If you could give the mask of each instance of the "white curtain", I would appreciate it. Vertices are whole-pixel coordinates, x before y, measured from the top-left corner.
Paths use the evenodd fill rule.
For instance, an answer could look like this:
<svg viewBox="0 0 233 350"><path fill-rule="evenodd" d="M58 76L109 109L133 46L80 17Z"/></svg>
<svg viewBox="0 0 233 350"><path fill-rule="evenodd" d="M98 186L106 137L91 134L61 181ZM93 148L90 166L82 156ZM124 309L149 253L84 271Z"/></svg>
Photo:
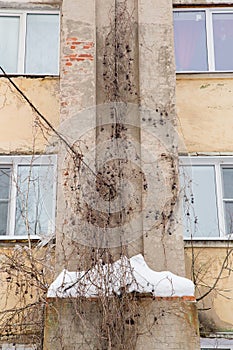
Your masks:
<svg viewBox="0 0 233 350"><path fill-rule="evenodd" d="M59 73L58 61L59 53L58 54L59 46L59 16L54 14L55 15L47 14L27 14L27 24L26 47L26 59L25 72L28 74L53 74L55 75Z"/></svg>
<svg viewBox="0 0 233 350"><path fill-rule="evenodd" d="M19 16L0 16L0 64L4 70L8 73L17 73L18 56L19 34Z"/></svg>

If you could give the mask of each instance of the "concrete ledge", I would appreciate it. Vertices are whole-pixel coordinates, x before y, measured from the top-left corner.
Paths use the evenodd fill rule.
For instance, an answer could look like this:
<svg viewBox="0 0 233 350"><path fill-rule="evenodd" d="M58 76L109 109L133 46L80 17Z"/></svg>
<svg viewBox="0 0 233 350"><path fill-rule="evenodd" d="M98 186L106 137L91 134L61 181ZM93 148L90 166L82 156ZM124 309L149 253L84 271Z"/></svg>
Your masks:
<svg viewBox="0 0 233 350"><path fill-rule="evenodd" d="M106 334L104 330L106 326L112 333L111 343L114 350L122 349L122 344L129 344L128 348L134 350L165 350L169 349L176 350L184 349L195 350L200 350L197 310L194 297L153 297L145 295L131 299L122 297L100 298L72 298L68 299L48 298L47 302L44 344L44 350L71 350L80 349L84 350L91 349L104 349L106 345Z"/></svg>

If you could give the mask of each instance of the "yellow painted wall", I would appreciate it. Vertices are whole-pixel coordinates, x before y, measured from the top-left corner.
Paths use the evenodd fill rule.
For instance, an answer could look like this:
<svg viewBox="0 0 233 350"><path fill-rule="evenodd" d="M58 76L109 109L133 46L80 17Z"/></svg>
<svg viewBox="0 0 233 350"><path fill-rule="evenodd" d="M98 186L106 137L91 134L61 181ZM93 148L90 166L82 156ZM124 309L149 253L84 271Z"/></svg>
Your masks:
<svg viewBox="0 0 233 350"><path fill-rule="evenodd" d="M44 303L46 295L47 288L54 278L53 274L54 270L54 247L49 246L38 249L35 245L32 250L28 249L28 242L24 241L15 245L15 242L6 240L5 243L1 239L0 246L0 326L0 342L11 339L12 343L15 336L20 333L20 342L29 341L34 342L33 334L40 333L42 325L43 312L41 307Z"/></svg>
<svg viewBox="0 0 233 350"><path fill-rule="evenodd" d="M180 136L185 142L181 142L180 152L187 151L193 153L214 153L212 154L226 153L233 154L233 76L229 74L177 74L177 81L176 91L178 124ZM233 329L233 252L229 250L233 248L232 242L211 241L213 242L204 241L199 243L195 242L193 250L190 243L186 243L185 253L186 271L187 277L192 278L192 272L194 268L197 283L196 296L200 297L214 285L224 264L225 267L213 291L202 300L198 302L199 313L201 317L202 325L208 329L214 331L228 331ZM229 259L223 262L229 252L230 251Z"/></svg>
<svg viewBox="0 0 233 350"><path fill-rule="evenodd" d="M193 279L193 272L194 270L197 285L196 292L196 297L198 298L203 295L214 286L213 291L197 303L202 323L202 327L206 327L206 330L221 331L233 331L233 273L232 269L233 265L233 259L232 244L226 243L211 242L200 243L192 249L191 247L185 249L186 273L188 278ZM216 286L213 285L217 282Z"/></svg>
<svg viewBox="0 0 233 350"><path fill-rule="evenodd" d="M196 75L177 75L177 87L176 91L177 107L177 111L180 134L184 139L186 148L190 152L233 152L233 77L229 75L220 75L216 77L216 75Z"/></svg>
<svg viewBox="0 0 233 350"><path fill-rule="evenodd" d="M42 136L40 129L35 123L37 115L32 110L30 106L23 99L7 79L2 77L0 80L0 127L1 132L0 143L0 154L19 153L29 153L33 151L33 145L34 147L34 152L43 152L46 144L45 140ZM37 78L17 77L12 79L18 87L22 90L31 101L48 120L55 126L57 126L59 122L59 78Z"/></svg>

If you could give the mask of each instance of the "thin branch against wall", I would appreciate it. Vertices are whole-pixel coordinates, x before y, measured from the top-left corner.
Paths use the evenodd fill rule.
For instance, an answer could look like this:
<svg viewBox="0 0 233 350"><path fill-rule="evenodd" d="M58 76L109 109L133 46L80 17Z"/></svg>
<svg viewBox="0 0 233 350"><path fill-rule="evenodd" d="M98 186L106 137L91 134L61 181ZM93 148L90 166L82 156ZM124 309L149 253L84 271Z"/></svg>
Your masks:
<svg viewBox="0 0 233 350"><path fill-rule="evenodd" d="M34 254L34 248L31 244L28 249L13 249L12 253L6 254L4 258L1 262L0 270L6 277L5 283L9 292L9 296L13 294L16 300L14 306L7 308L8 303L8 299L6 294L6 309L1 313L0 323L1 335L10 339L16 337L21 333L30 333L30 330L33 325L30 314L36 307L42 308L43 311L46 303L46 294L49 283L50 274L48 272L45 279L45 271L41 271L37 267L39 263ZM132 327L131 331L127 333L126 338L126 331L129 327L125 319L125 308L127 311L127 315L132 321L135 311L135 304L131 297L122 291L121 297L117 296L110 299L106 295L100 294L100 311L103 315L103 319L100 333L95 335L100 338L103 348L126 349L133 349L136 337L136 327ZM99 183L109 188L109 200L111 194L114 190L112 183L109 184L101 174L96 174L84 160L82 154L76 150L74 146L70 144L62 134L56 130L53 126L24 93L4 70L1 66L0 69L9 82L23 99L32 109L40 121L39 125L42 130L47 128L57 136L72 154L73 165L76 170L80 169L79 163L81 162L95 176ZM111 264L113 260L112 254L109 249L94 249L95 256L91 267L95 265L96 261L102 259L104 264ZM34 321L39 327L42 337L43 329L43 312ZM75 303L78 318L81 314L79 302ZM103 283L106 278L111 279L113 276L103 276ZM90 256L84 256L79 258L86 260ZM125 248L121 246L121 253L123 254ZM29 302L29 300L35 298L35 302ZM36 289L36 295L32 292ZM46 264L46 259L42 262ZM51 262L51 269L53 265Z"/></svg>
<svg viewBox="0 0 233 350"><path fill-rule="evenodd" d="M58 136L58 137L67 147L73 154L74 152L76 156L77 155L76 152L64 137L64 136L59 133L48 120L38 109L30 100L24 93L14 82L11 78L0 65L0 70L1 70L3 74L7 79L10 83L23 98L32 109L39 117L50 129L54 134Z"/></svg>
<svg viewBox="0 0 233 350"><path fill-rule="evenodd" d="M4 75L8 80L10 83L23 98L37 115L53 133L57 136L59 140L63 142L68 149L69 150L70 150L73 155L73 157L75 164L81 162L96 178L100 177L101 174L96 173L86 162L83 158L83 156L81 152L77 152L77 151L72 144L71 144L66 140L65 136L60 133L38 109L31 101L26 95L15 83L11 78L4 70L0 65L0 69ZM103 177L101 177L101 181L109 188L109 192L113 191L112 186L112 185L104 181ZM40 126L42 131L44 126Z"/></svg>
<svg viewBox="0 0 233 350"><path fill-rule="evenodd" d="M181 190L183 205L183 211L186 216L187 223L186 225L187 231L190 235L191 259L191 269L190 267L191 278L194 283L196 290L197 298L197 302L203 301L209 297L212 293L216 293L223 296L224 298L228 299L227 295L223 295L223 292L230 292L219 288L219 284L222 279L226 278L225 273L228 272L228 278L232 271L231 266L231 259L233 251L229 244L230 240L226 241L226 251L223 259L219 262L220 266L216 275L213 276L213 267L215 258L206 260L202 255L203 252L206 257L206 248L200 249L195 248L195 238L198 231L198 218L195 212L194 204L195 200L194 194L192 190L192 180L190 176L183 171L182 176L184 184Z"/></svg>

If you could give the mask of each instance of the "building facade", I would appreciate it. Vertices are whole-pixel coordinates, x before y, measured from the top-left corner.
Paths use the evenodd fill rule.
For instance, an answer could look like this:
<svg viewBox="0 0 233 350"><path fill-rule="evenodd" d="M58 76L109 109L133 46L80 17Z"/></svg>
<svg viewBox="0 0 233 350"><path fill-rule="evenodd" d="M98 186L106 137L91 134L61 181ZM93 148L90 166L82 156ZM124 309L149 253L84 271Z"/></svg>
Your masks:
<svg viewBox="0 0 233 350"><path fill-rule="evenodd" d="M230 131L232 127L231 110L229 104L231 100L231 72L232 68L230 63L229 42L231 35L230 23L231 19L232 3L221 1L182 2L176 1L174 5L174 19L176 48L177 74L176 84L177 100L177 113L181 132L184 139L186 148L185 152L181 151L181 162L187 165L182 168L189 173L186 179L186 193L189 201L184 205L185 221L184 225L186 264L187 271L196 280L200 311L199 311L201 331L205 336L231 337L232 321L230 314L231 282L232 278L229 265L232 259L231 248L231 223L230 194L231 182L230 177L232 158L232 151ZM205 347L232 348L231 342L224 346L224 339L205 341ZM181 39L185 41L189 36L192 30L192 39L188 41L186 48L186 56L182 57ZM186 34L180 35L182 18L188 19L183 28L187 29ZM199 34L193 26L192 18L200 30ZM190 61L192 49L194 62ZM184 63L187 58L187 67ZM187 180L192 178L192 183Z"/></svg>
<svg viewBox="0 0 233 350"><path fill-rule="evenodd" d="M232 270L231 216L232 144L231 140L232 42L233 2L218 1L148 0L94 0L32 1L16 2L0 0L0 24L1 30L0 59L1 123L0 150L0 212L1 288L0 313L2 349L38 348L51 349L105 348L126 349L160 349L199 349L196 313L196 305L193 298L172 296L156 299L146 294L139 300L126 299L123 304L111 304L108 298L100 298L101 304L96 301L46 300L47 288L63 269L71 271L88 271L100 261L108 265L123 256L143 255L150 268L156 271L168 271L192 279L195 284L203 349L216 348L231 349L232 315ZM124 310L116 321L111 310L120 310L122 305ZM180 173L177 164L180 156Z"/></svg>

